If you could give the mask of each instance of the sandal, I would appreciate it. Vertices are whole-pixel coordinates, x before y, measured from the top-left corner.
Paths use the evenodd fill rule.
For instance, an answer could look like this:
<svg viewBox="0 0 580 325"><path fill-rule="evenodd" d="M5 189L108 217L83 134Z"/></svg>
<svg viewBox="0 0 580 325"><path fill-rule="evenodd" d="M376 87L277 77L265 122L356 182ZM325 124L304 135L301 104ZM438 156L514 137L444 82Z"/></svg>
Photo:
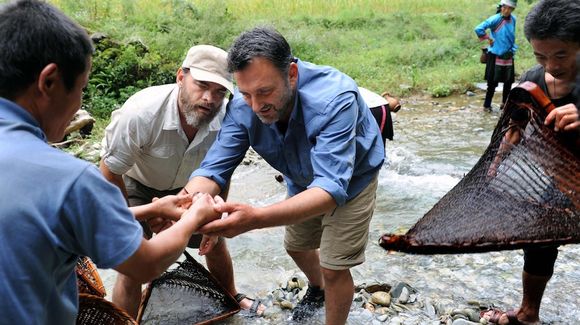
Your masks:
<svg viewBox="0 0 580 325"><path fill-rule="evenodd" d="M249 309L241 309L247 312L250 316L261 316L263 312L263 311L259 312L259 308L261 304L263 306L265 307L262 303L260 299L256 299L248 297L247 295L242 293L239 293L234 296L239 305L244 299L252 300L252 304Z"/></svg>
<svg viewBox="0 0 580 325"><path fill-rule="evenodd" d="M507 325L526 325L520 321L517 317L517 312L514 310L512 310L505 312L501 310L496 308L492 308L492 309L485 310L480 312L480 318L485 318L484 315L490 312L494 312L489 316L488 322L489 322L493 324L499 324L499 319L505 314L508 320L508 321Z"/></svg>

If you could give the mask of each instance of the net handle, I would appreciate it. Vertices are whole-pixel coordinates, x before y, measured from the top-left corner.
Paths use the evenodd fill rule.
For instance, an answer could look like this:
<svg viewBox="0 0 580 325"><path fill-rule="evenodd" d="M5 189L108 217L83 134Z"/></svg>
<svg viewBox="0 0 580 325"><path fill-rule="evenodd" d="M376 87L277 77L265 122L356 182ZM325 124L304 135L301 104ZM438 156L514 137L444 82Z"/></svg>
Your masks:
<svg viewBox="0 0 580 325"><path fill-rule="evenodd" d="M539 106L541 110L543 110L548 114L552 112L556 108L552 101L547 97L543 91L536 83L530 81L526 81L516 86L523 89L527 91Z"/></svg>

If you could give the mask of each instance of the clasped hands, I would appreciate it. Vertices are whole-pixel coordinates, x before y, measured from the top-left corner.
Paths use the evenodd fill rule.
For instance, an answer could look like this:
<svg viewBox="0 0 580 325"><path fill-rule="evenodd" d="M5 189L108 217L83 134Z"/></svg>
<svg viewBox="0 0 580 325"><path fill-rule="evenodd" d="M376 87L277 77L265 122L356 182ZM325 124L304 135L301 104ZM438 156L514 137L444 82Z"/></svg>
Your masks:
<svg viewBox="0 0 580 325"><path fill-rule="evenodd" d="M227 216L227 214L218 212L215 207L216 205L224 202L222 198L218 196L212 198L209 194L195 193L193 194L184 194L170 195L160 198L154 198L152 203L155 207L152 213L147 217L146 221L153 233L159 233L170 227L178 221L182 219L189 219L194 228L194 232L197 233L200 227L214 220ZM212 249L218 241L218 236L213 236L203 235L199 250L199 255L204 255Z"/></svg>

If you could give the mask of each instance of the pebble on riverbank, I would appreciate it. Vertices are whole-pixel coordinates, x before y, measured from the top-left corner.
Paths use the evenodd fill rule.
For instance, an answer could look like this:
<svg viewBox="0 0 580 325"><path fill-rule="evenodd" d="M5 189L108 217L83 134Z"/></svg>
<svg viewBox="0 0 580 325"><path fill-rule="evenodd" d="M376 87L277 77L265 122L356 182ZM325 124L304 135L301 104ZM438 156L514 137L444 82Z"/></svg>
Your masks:
<svg viewBox="0 0 580 325"><path fill-rule="evenodd" d="M361 284L356 286L349 318L370 323L403 324L411 323L424 324L466 325L485 324L485 320L479 318L479 311L493 307L489 304L473 301L468 302L468 306L453 306L451 301L443 301L433 302L428 298L423 299L416 289L404 282L400 282L393 285L382 283ZM272 321L286 319L288 314L302 298L308 286L308 281L302 273L292 274L288 280L280 282L278 287L261 299L267 308L262 317ZM322 319L324 310L321 310L318 316Z"/></svg>

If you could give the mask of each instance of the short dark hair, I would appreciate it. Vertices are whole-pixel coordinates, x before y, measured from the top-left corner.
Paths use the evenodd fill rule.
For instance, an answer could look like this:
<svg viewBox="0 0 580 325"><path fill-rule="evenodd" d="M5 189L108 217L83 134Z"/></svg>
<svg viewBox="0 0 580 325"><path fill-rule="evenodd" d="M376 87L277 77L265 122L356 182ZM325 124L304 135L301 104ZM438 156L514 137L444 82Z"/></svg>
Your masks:
<svg viewBox="0 0 580 325"><path fill-rule="evenodd" d="M64 85L69 91L73 88L79 75L86 71L88 58L93 54L93 45L86 31L60 11L51 5L37 0L19 0L0 6L0 96L9 99L14 99L31 84L35 81L44 67L51 63L55 63L62 74Z"/></svg>
<svg viewBox="0 0 580 325"><path fill-rule="evenodd" d="M284 37L274 29L270 27L257 27L241 34L234 42L228 52L228 69L230 73L237 71L243 70L252 59L258 57L262 57L267 59L275 65L283 75L287 73L290 65L294 58L292 54L290 46Z"/></svg>
<svg viewBox="0 0 580 325"><path fill-rule="evenodd" d="M563 41L580 43L580 0L541 0L531 10L526 17L524 29L525 35L528 40L536 39L540 40L551 39L557 39Z"/></svg>

